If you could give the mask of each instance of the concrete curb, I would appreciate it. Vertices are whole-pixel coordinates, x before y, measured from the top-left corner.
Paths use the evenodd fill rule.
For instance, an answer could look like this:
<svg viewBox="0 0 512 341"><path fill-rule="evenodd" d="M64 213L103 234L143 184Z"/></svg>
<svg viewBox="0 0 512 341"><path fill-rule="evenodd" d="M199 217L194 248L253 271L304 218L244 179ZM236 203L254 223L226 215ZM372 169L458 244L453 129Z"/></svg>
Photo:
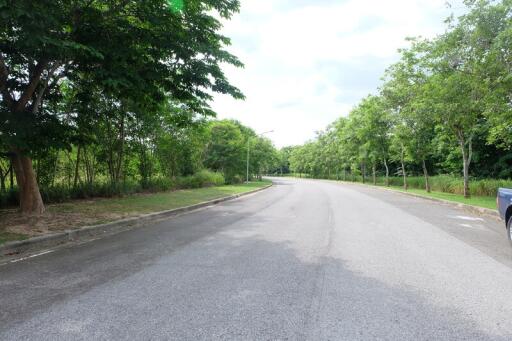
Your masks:
<svg viewBox="0 0 512 341"><path fill-rule="evenodd" d="M440 203L450 206L462 209L474 214L487 216L501 221L501 218L497 210L480 207L451 201L437 198L433 198L424 196L414 193L406 192L390 188L383 187L365 184L348 182L327 180L328 181L342 184L346 184L350 185L359 186L392 192L405 195Z"/></svg>
<svg viewBox="0 0 512 341"><path fill-rule="evenodd" d="M71 242L75 242L92 237L104 235L110 235L144 225L144 224L153 222L206 207L235 199L262 191L271 187L274 184L270 184L261 188L247 192L220 198L188 206L165 211L157 212L120 220L109 223L67 230L58 233L30 238L25 240L9 242L0 246L0 258L32 252L55 247L61 245Z"/></svg>

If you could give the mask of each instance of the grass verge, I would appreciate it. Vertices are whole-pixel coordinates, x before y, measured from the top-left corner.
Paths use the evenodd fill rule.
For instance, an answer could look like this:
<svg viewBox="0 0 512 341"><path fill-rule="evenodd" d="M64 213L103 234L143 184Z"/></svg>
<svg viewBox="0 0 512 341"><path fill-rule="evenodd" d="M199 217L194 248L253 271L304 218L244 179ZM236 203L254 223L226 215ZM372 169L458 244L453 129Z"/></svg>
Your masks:
<svg viewBox="0 0 512 341"><path fill-rule="evenodd" d="M232 195L248 192L269 185L270 181L263 181L246 184L232 185L149 194L137 194L119 198L88 200L82 200L47 206L47 210L42 217L25 217L18 214L16 210L0 210L0 244L10 241L21 240L34 236L46 234L84 226L100 224L149 213L163 211L192 205Z"/></svg>
<svg viewBox="0 0 512 341"><path fill-rule="evenodd" d="M5 231L0 231L0 245L9 241L19 240L23 240L28 238L28 235L16 233L13 233Z"/></svg>
<svg viewBox="0 0 512 341"><path fill-rule="evenodd" d="M391 189L407 193L411 193L422 196L430 198L446 200L448 201L465 204L485 208L492 209L496 209L496 198L487 196L473 196L467 200L463 195L439 192L433 192L429 193L424 190L414 189L409 189L406 191L401 187L392 186Z"/></svg>

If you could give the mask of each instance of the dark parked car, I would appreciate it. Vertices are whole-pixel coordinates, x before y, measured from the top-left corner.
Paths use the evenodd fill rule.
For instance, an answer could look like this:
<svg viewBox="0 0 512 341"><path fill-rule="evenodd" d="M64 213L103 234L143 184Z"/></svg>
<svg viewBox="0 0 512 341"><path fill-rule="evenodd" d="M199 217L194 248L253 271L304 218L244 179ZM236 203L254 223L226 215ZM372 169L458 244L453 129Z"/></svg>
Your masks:
<svg viewBox="0 0 512 341"><path fill-rule="evenodd" d="M497 204L499 212L501 217L504 221L506 225L508 237L509 240L512 244L512 189L500 188L497 195Z"/></svg>

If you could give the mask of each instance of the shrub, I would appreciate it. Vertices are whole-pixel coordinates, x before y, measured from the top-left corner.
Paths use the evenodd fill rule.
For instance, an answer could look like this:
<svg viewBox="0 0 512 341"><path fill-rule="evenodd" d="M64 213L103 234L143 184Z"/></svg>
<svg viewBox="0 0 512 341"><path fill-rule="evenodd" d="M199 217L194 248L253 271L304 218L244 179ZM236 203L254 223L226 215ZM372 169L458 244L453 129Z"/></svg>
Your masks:
<svg viewBox="0 0 512 341"><path fill-rule="evenodd" d="M143 187L145 191L154 192L162 192L171 190L176 188L177 186L176 180L166 177L160 177L162 176L153 178L145 183Z"/></svg>
<svg viewBox="0 0 512 341"><path fill-rule="evenodd" d="M17 187L13 189L5 192L0 192L0 207L6 207L15 206L19 203Z"/></svg>
<svg viewBox="0 0 512 341"><path fill-rule="evenodd" d="M67 186L63 185L56 185L50 187L42 188L40 189L43 202L48 203L59 203L63 202L68 201L72 198L71 196L71 192Z"/></svg>
<svg viewBox="0 0 512 341"><path fill-rule="evenodd" d="M178 178L178 188L199 188L204 187L219 186L225 184L224 176L220 173L214 172L207 170L201 170L195 174L190 176Z"/></svg>
<svg viewBox="0 0 512 341"><path fill-rule="evenodd" d="M246 179L239 175L234 175L232 176L231 176L228 182L230 184L239 184L244 182L245 180Z"/></svg>

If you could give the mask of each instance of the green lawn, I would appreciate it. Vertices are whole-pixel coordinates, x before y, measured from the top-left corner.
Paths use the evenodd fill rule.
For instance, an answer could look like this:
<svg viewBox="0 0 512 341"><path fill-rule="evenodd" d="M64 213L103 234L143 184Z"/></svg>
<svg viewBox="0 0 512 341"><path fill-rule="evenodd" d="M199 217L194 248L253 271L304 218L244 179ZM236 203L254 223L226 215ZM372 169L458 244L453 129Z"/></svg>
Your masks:
<svg viewBox="0 0 512 341"><path fill-rule="evenodd" d="M44 215L38 218L21 216L14 210L0 210L0 244L15 240L22 240L35 235L41 235L84 226L104 223L130 217L188 206L236 194L247 192L270 185L270 180L246 184L232 185L149 194L139 194L119 198L83 200L48 206Z"/></svg>
<svg viewBox="0 0 512 341"><path fill-rule="evenodd" d="M253 182L248 184L230 185L214 187L174 191L151 194L143 194L111 199L104 199L86 202L73 202L50 206L48 211L57 213L64 212L97 213L101 212L116 213L149 213L172 209L191 205L227 196L246 192L269 185L270 181L263 181L259 182Z"/></svg>
<svg viewBox="0 0 512 341"><path fill-rule="evenodd" d="M434 192L428 193L424 190L416 189L409 189L406 191L401 187L391 187L392 189L403 192L408 192L427 197L439 199L475 206L492 209L496 209L496 197L478 196L473 196L469 199L466 199L461 195L439 192Z"/></svg>
<svg viewBox="0 0 512 341"><path fill-rule="evenodd" d="M16 240L23 240L28 238L28 236L23 234L13 233L4 231L0 231L0 245L6 242Z"/></svg>

